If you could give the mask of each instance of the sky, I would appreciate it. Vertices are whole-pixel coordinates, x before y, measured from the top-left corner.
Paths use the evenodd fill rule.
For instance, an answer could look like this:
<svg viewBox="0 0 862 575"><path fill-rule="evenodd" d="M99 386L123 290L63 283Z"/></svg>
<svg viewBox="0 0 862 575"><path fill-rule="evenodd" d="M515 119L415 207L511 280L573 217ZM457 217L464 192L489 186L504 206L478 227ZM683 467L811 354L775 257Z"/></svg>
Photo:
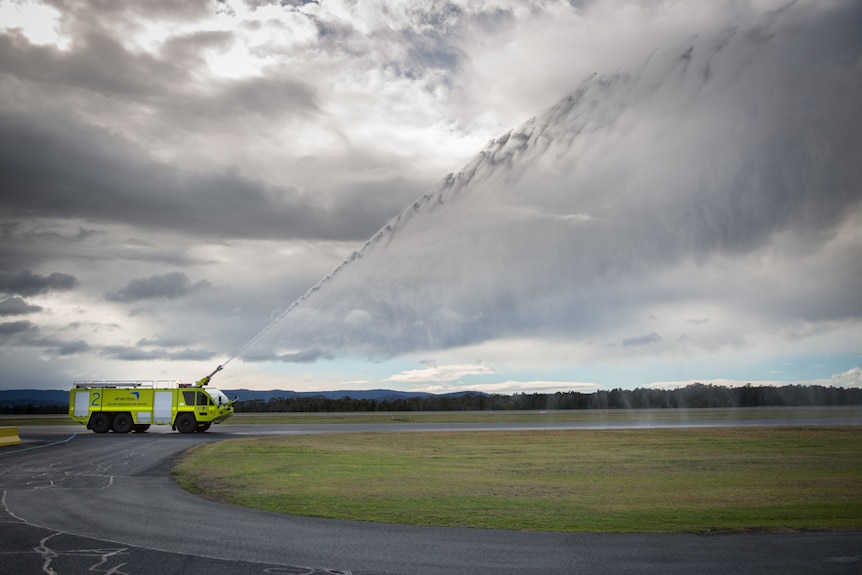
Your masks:
<svg viewBox="0 0 862 575"><path fill-rule="evenodd" d="M0 389L63 389L80 380L195 380L224 364L213 383L225 389L476 391L506 393L679 386L687 383L862 386L862 36L862 7L851 0L695 0L292 2L0 1Z"/></svg>

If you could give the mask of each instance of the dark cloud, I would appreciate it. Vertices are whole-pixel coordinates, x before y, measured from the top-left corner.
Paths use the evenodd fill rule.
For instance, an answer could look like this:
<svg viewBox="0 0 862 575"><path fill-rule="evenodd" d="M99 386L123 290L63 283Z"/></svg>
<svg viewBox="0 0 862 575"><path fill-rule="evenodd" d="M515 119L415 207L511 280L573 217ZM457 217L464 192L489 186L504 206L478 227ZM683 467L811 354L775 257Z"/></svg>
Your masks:
<svg viewBox="0 0 862 575"><path fill-rule="evenodd" d="M117 258L135 261L147 269L163 266L169 269L190 269L196 266L205 265L211 261L187 249L178 249L187 239L184 233L155 233L151 230L131 230L121 224L104 223L94 227L82 226L80 222L59 220L33 221L22 219L17 222L0 223L0 269L10 270L21 269L43 269L53 267L60 261L64 267L76 270L76 286L93 286L87 274L95 261L113 261ZM113 278L113 274L100 271L96 281L102 285L108 276ZM87 260L89 265L82 265L81 257Z"/></svg>
<svg viewBox="0 0 862 575"><path fill-rule="evenodd" d="M396 199L385 214L377 214L372 221L346 222L352 206L343 206L334 198L323 199L316 193L306 193L288 185L271 185L237 170L230 155L215 170L197 171L186 166L154 159L164 135L200 134L198 145L205 147L223 140L225 133L242 135L246 129L257 147L261 143L252 124L266 130L293 117L311 117L321 110L310 82L294 77L290 69L240 80L210 78L203 84L195 73L206 66L207 52L231 46L237 41L229 31L210 31L169 38L157 54L128 48L122 43L122 27L110 26L114 18L135 29L133 15L161 15L167 8L130 7L129 12L106 10L96 19L103 24L88 26L83 6L66 6L64 17L75 22L75 42L66 50L32 44L18 34L0 34L0 68L13 83L0 82L0 89L26 86L31 98L14 102L30 111L11 106L0 112L0 183L4 190L4 216L8 221L35 217L84 219L171 229L189 234L238 237L356 239L366 236L399 209ZM70 104L56 107L49 104L61 92ZM143 130L139 118L152 118L156 125ZM80 113L74 119L67 110L81 105ZM184 13L176 16L181 20L191 16ZM91 109L90 102L102 101Z"/></svg>
<svg viewBox="0 0 862 575"><path fill-rule="evenodd" d="M216 30L209 30L171 37L164 42L160 49L161 56L183 67L190 69L197 69L205 63L204 52L210 49L218 49L225 46L229 46L234 39L234 35L230 31Z"/></svg>
<svg viewBox="0 0 862 575"><path fill-rule="evenodd" d="M243 0L243 3L252 8L255 9L268 6L295 7L300 7L309 4L319 4L319 0ZM230 9L224 0L219 0L219 4L224 7L223 9Z"/></svg>
<svg viewBox="0 0 862 575"><path fill-rule="evenodd" d="M139 349L143 347L152 348L158 348L152 352L161 354L163 358L168 358L172 360L191 360L193 361L213 359L216 355L213 351L205 349L196 349L187 347L193 336L186 334L185 336L175 335L160 336L155 338L145 338L138 341L134 349Z"/></svg>
<svg viewBox="0 0 862 575"><path fill-rule="evenodd" d="M204 361L211 360L217 357L217 354L210 350L200 349L184 349L168 354L168 359L175 361L181 361L185 360L196 361Z"/></svg>
<svg viewBox="0 0 862 575"><path fill-rule="evenodd" d="M627 338L622 341L622 345L626 347L648 345L648 344L655 343L662 341L662 337L657 333L653 332L651 333L629 338Z"/></svg>
<svg viewBox="0 0 862 575"><path fill-rule="evenodd" d="M92 349L87 342L82 340L70 341L55 337L44 337L40 335L46 331L28 321L19 321L10 323L0 324L0 336L14 336L14 345L21 347L28 347L38 351L40 355L59 357L64 357L86 353Z"/></svg>
<svg viewBox="0 0 862 575"><path fill-rule="evenodd" d="M266 352L261 353L252 350L247 353L243 353L243 360L251 362L267 362L274 361L284 363L295 363L299 364L314 363L321 360L330 360L335 357L333 353L329 351L318 349L308 349L292 353L279 354Z"/></svg>
<svg viewBox="0 0 862 575"><path fill-rule="evenodd" d="M116 38L101 30L91 30L77 37L75 45L70 51L63 51L54 47L34 46L21 36L12 34L0 35L0 70L23 80L37 83L64 87L71 90L84 90L114 97L157 98L172 86L185 82L188 72L168 61L163 61L147 54L135 54L126 49ZM154 77L162 79L157 83L149 80Z"/></svg>
<svg viewBox="0 0 862 575"><path fill-rule="evenodd" d="M62 2L63 12L67 18L84 24L89 23L93 20L98 20L97 24L108 28L126 23L133 24L142 20L156 18L169 22L182 22L193 21L212 13L214 9L212 3L206 0L190 0L186 2L178 3L171 0L127 0L120 5L109 1L74 0ZM93 19L93 9L98 11L100 18Z"/></svg>
<svg viewBox="0 0 862 575"><path fill-rule="evenodd" d="M108 358L127 361L145 361L150 360L165 359L165 354L159 351L145 350L135 347L113 345L102 347L98 350L100 355Z"/></svg>
<svg viewBox="0 0 862 575"><path fill-rule="evenodd" d="M16 274L5 272L0 272L0 293L15 294L25 296L44 294L50 291L67 291L73 289L78 283L76 277L69 274L55 272L48 275L35 274L27 269Z"/></svg>
<svg viewBox="0 0 862 575"><path fill-rule="evenodd" d="M188 360L197 361L210 360L216 357L216 354L211 351L199 349L184 349L173 352L168 352L158 349L145 349L135 346L128 346L110 345L95 349L101 356L113 359L128 361L147 361L158 360L177 361Z"/></svg>
<svg viewBox="0 0 862 575"><path fill-rule="evenodd" d="M294 188L272 187L234 171L208 174L186 173L171 166L140 160L148 155L123 140L96 129L62 120L46 123L0 114L0 185L9 192L4 196L5 218L12 219L39 216L47 218L82 218L92 221L122 222L149 228L170 229L180 233L223 238L295 238L353 240L366 237L400 207L396 198L379 193L348 197L341 201L305 194Z"/></svg>
<svg viewBox="0 0 862 575"><path fill-rule="evenodd" d="M304 350L295 353L281 354L277 355L275 359L280 362L287 363L313 363L319 360L326 359L333 359L334 355L330 352L322 350Z"/></svg>
<svg viewBox="0 0 862 575"><path fill-rule="evenodd" d="M62 6L63 27L73 40L66 49L32 44L23 35L0 34L0 70L6 72L10 106L0 112L0 183L4 190L4 217L11 222L36 217L125 223L149 229L168 229L191 236L358 241L366 238L422 191L417 182L395 175L347 185L346 189L303 189L283 183L272 184L240 168L243 154L256 155L259 145L301 149L301 142L280 141L279 126L290 127L293 118L311 119L322 125L330 125L318 92L330 89L293 66L275 63L266 73L238 79L199 76L209 65L210 57L240 43L239 30L206 30L170 36L153 52L133 48L123 34L140 34L146 21L186 22L214 12L211 4L194 3L187 7L133 2L121 9L105 5L93 19L89 3L67 3ZM465 56L459 46L471 24L513 17L499 14L467 12L453 4L405 9L416 20L400 29L374 28L375 39L365 37L348 23L325 24L317 51L332 56L344 51L354 57L386 58L378 41L403 42L409 48L392 60L392 66L411 76L425 76L427 71L455 71ZM163 139L192 151L199 144L202 156L225 155L215 169L198 170L183 162L165 160ZM368 171L368 166L390 161L361 146L349 154L363 156L351 170ZM29 95L23 98L14 86L25 86ZM260 46L261 53L280 48ZM66 103L53 105L59 94Z"/></svg>
<svg viewBox="0 0 862 575"><path fill-rule="evenodd" d="M136 344L139 347L151 347L172 348L187 345L188 341L187 338L174 335L168 336L161 336L153 338L144 338L139 340Z"/></svg>
<svg viewBox="0 0 862 575"><path fill-rule="evenodd" d="M225 84L222 89L210 103L205 101L200 103L209 108L212 115L257 115L263 118L270 118L288 110L294 114L313 115L319 112L317 98L313 89L307 83L287 77L265 77L233 81Z"/></svg>
<svg viewBox="0 0 862 575"><path fill-rule="evenodd" d="M25 300L17 297L12 297L0 301L0 316L18 315L22 315L39 312L43 309L41 306L28 304Z"/></svg>
<svg viewBox="0 0 862 575"><path fill-rule="evenodd" d="M91 350L91 346L86 342L82 340L70 342L64 342L59 344L53 348L55 354L61 356L67 356L85 353Z"/></svg>
<svg viewBox="0 0 862 575"><path fill-rule="evenodd" d="M283 114L305 116L320 111L311 83L294 76L288 68L276 74L237 80L211 80L203 87L193 72L206 67L208 52L229 49L237 40L231 31L203 31L168 38L157 53L128 49L116 29L96 27L83 30L75 37L75 43L67 50L33 45L17 34L0 34L0 69L21 82L27 82L50 93L60 87L69 92L68 98L103 98L108 105L103 113L106 119L117 113L156 113L166 127L208 132L220 123L232 123L247 115L263 116L270 120ZM112 119L121 124L123 119Z"/></svg>
<svg viewBox="0 0 862 575"><path fill-rule="evenodd" d="M0 336L8 336L21 334L34 333L38 331L38 327L33 323L26 320L19 321L0 323Z"/></svg>
<svg viewBox="0 0 862 575"><path fill-rule="evenodd" d="M105 294L108 300L127 303L150 299L175 299L205 288L210 287L210 283L205 280L201 280L193 284L185 273L179 272L171 272L166 274L150 276L146 278L141 278L130 281L127 286L116 291Z"/></svg>

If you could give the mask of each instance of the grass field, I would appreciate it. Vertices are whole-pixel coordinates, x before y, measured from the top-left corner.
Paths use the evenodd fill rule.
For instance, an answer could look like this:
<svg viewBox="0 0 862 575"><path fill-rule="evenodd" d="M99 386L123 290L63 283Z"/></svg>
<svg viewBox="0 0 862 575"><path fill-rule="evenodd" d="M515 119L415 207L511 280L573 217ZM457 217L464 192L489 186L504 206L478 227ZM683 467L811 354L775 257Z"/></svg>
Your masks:
<svg viewBox="0 0 862 575"><path fill-rule="evenodd" d="M77 425L67 414L37 414L35 415L4 415L0 416L0 426L22 426L45 425L51 426L60 425Z"/></svg>
<svg viewBox="0 0 862 575"><path fill-rule="evenodd" d="M222 441L193 448L178 464L173 475L183 487L213 500L284 513L391 523L555 531L625 532L693 532L751 530L862 529L862 426L844 427L792 427L425 433L369 433L289 436Z"/></svg>
<svg viewBox="0 0 862 575"><path fill-rule="evenodd" d="M850 419L862 423L862 406L836 406L828 407L707 408L639 409L554 410L407 412L364 412L342 413L311 412L305 413L237 413L222 425L235 425L261 424L280 425L388 423L403 424L490 422L561 422L565 421L592 422L640 421L645 423L674 421L703 420L794 419L810 418L829 419ZM72 425L76 424L65 414L46 415L0 415L0 425L13 426L52 425Z"/></svg>
<svg viewBox="0 0 862 575"><path fill-rule="evenodd" d="M755 419L854 418L862 422L862 406L830 407L708 408L636 409L550 410L450 411L426 412L284 413L238 413L226 421L224 425L253 424L329 424L352 423L432 423L499 422L526 422L555 421L592 422L641 421L645 423L655 422L686 421L693 419L718 421Z"/></svg>

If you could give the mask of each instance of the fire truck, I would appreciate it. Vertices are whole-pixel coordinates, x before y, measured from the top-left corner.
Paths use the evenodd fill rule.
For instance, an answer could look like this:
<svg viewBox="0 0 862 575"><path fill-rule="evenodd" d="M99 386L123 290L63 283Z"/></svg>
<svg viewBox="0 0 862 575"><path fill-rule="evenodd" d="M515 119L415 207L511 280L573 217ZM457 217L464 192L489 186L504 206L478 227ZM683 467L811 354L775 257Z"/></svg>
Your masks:
<svg viewBox="0 0 862 575"><path fill-rule="evenodd" d="M165 381L99 381L75 382L70 392L69 414L72 419L97 433L112 431L116 433L146 432L152 424L171 425L173 429L182 433L206 432L213 423L219 424L234 414L234 402L221 391L207 385L214 374L222 369L220 367L194 384Z"/></svg>

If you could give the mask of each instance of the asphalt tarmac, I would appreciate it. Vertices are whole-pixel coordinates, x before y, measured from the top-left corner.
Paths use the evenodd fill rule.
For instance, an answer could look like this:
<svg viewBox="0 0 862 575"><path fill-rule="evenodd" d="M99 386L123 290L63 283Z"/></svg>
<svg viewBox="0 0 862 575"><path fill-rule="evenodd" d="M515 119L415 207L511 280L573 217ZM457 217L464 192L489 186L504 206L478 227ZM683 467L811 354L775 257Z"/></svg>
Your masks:
<svg viewBox="0 0 862 575"><path fill-rule="evenodd" d="M75 573L221 575L227 573L393 575L637 574L642 575L707 574L774 575L861 574L862 570L862 532L753 533L704 535L553 533L418 527L329 520L275 514L209 502L183 491L168 476L174 458L195 444L241 436L358 431L352 426L337 425L265 426L222 425L205 434L181 435L156 426L145 434L92 434L81 426L21 427L22 445L0 449L0 573ZM362 425L361 431L477 430L486 425ZM536 428L532 425L505 424L505 428Z"/></svg>

